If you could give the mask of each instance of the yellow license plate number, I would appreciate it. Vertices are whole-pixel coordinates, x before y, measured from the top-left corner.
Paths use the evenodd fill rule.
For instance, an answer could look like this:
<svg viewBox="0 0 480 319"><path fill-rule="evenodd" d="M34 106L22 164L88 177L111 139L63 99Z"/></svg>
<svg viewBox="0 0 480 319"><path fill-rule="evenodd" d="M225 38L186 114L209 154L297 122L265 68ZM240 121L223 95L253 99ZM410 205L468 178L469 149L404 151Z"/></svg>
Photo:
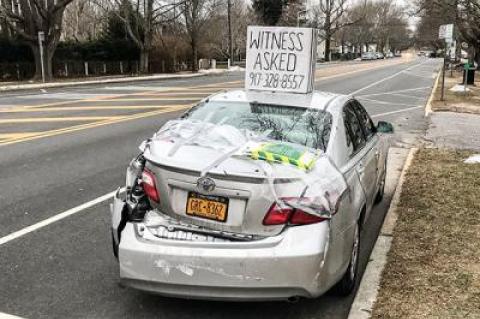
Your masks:
<svg viewBox="0 0 480 319"><path fill-rule="evenodd" d="M204 195L189 191L187 201L186 214L189 215L216 221L225 222L227 217L228 207L228 198L216 196L212 196Z"/></svg>

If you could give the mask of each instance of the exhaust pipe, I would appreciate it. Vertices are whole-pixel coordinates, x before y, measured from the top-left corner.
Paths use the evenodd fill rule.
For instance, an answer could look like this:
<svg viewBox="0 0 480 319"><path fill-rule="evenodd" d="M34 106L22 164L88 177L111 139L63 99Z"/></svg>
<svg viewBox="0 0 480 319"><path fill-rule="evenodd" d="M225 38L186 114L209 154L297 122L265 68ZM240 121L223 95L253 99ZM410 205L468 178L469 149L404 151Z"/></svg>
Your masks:
<svg viewBox="0 0 480 319"><path fill-rule="evenodd" d="M300 297L298 296L291 296L293 297L289 297L287 300L288 303L298 303L300 299Z"/></svg>

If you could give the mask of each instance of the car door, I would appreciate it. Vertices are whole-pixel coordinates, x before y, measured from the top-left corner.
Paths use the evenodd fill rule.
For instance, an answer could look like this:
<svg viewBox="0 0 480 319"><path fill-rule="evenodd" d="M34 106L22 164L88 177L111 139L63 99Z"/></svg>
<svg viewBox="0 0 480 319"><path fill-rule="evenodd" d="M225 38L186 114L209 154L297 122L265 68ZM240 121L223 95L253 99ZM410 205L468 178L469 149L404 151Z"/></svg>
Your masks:
<svg viewBox="0 0 480 319"><path fill-rule="evenodd" d="M354 108L357 114L366 137L367 143L366 147L371 149L370 153L374 155L374 157L372 160L376 165L375 175L376 177L375 181L375 186L378 186L384 169L385 159L381 157L382 153L381 146L379 142L379 138L376 127L365 108L361 104L361 103L355 100L354 103ZM378 187L374 187L373 196L373 201L375 198Z"/></svg>
<svg viewBox="0 0 480 319"><path fill-rule="evenodd" d="M377 158L374 138L375 134L366 135L365 123L362 123L359 116L355 110L358 106L356 100L352 100L345 105L344 110L345 123L354 147L354 153L352 159L355 163L355 167L365 192L367 211L368 212L373 204L377 181Z"/></svg>

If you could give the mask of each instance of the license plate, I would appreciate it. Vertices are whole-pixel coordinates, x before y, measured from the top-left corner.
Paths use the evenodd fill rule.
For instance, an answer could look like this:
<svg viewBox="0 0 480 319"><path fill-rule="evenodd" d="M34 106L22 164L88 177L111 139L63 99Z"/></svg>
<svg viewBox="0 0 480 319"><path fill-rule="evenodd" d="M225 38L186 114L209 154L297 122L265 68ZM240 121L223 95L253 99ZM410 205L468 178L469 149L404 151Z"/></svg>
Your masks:
<svg viewBox="0 0 480 319"><path fill-rule="evenodd" d="M225 197L204 195L189 191L187 201L186 214L192 216L223 222L225 222L227 217L229 199Z"/></svg>

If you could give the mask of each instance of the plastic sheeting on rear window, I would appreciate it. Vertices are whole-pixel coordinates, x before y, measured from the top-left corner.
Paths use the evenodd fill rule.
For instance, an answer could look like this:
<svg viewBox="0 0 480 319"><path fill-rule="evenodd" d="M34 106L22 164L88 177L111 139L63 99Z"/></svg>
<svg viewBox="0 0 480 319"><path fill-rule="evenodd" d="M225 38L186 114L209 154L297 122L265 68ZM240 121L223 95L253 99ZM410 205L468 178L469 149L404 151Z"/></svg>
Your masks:
<svg viewBox="0 0 480 319"><path fill-rule="evenodd" d="M186 169L197 168L201 176L205 176L214 171L221 170L225 175L232 176L236 174L235 170L227 171L229 166L223 164L234 158L255 165L257 174L265 180L266 186L261 194L254 194L282 207L289 207L298 208L308 213L326 218L330 218L336 211L337 204L347 188L344 177L321 149L310 147L308 143L298 143L272 138L269 130L251 130L249 126L232 125L230 120L224 121L220 119L213 121L206 121L187 118L169 121L147 142L142 144L141 148L144 152L144 157L153 162L168 165L173 165ZM207 150L211 156L199 157L184 151L193 148ZM290 190L294 184L295 194L286 194L284 184L286 179L290 185ZM313 115L304 110L302 114L308 117ZM294 197L298 199L285 201L285 197ZM204 116L207 119L212 119L212 114ZM296 123L291 123L294 128Z"/></svg>

